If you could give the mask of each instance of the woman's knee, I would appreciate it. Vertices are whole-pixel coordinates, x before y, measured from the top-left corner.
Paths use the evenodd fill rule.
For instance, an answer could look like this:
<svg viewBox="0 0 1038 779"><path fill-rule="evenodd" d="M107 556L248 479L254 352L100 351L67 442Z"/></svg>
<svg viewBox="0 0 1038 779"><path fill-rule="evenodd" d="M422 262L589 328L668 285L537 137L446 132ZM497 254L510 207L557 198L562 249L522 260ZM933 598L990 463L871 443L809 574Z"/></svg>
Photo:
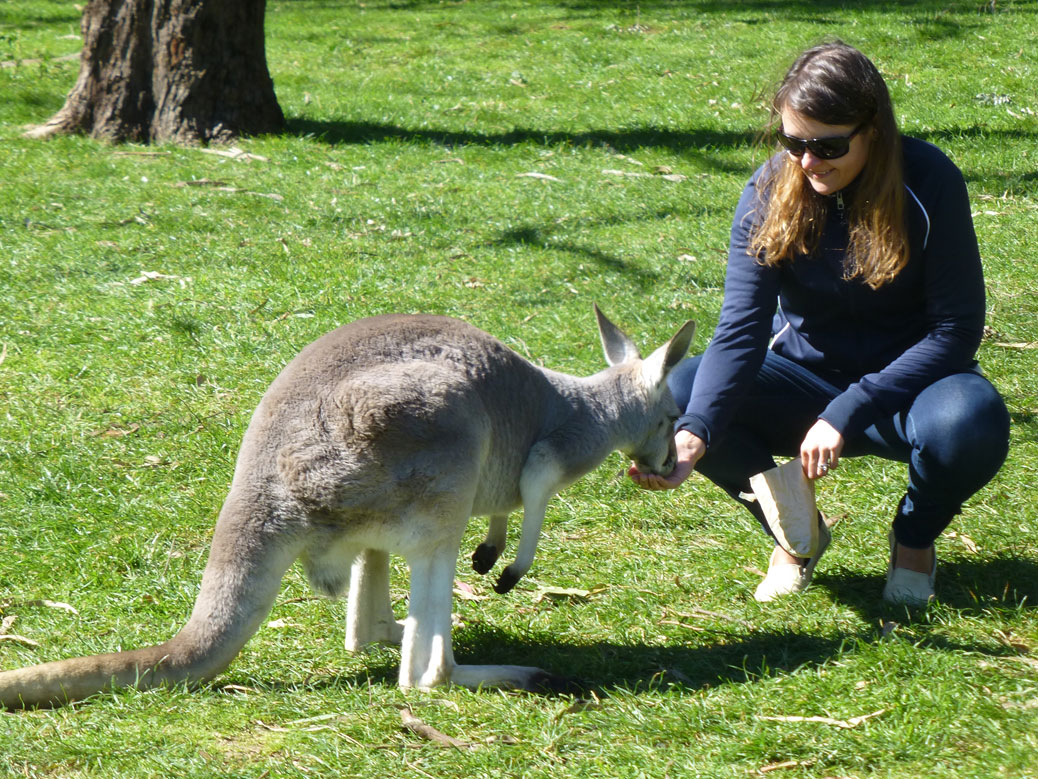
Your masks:
<svg viewBox="0 0 1038 779"><path fill-rule="evenodd" d="M965 458L980 465L996 464L995 469L1000 466L1008 451L1009 429L1009 415L1002 397L988 380L979 374L964 373L947 377L930 386L917 397L909 412L909 431L913 448L941 459L959 461Z"/></svg>

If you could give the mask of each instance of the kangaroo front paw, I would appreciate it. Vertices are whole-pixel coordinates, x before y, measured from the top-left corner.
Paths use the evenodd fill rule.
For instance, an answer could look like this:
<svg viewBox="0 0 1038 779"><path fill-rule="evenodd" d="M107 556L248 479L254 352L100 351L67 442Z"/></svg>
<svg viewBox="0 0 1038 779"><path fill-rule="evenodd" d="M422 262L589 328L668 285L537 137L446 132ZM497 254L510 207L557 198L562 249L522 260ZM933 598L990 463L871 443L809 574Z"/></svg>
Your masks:
<svg viewBox="0 0 1038 779"><path fill-rule="evenodd" d="M504 594L510 591L514 587L521 577L521 574L515 573L511 565L502 572L494 586L495 593Z"/></svg>
<svg viewBox="0 0 1038 779"><path fill-rule="evenodd" d="M499 552L496 546L490 545L482 542L476 549L472 555L472 566L475 571L480 574L486 574L491 570L499 557Z"/></svg>

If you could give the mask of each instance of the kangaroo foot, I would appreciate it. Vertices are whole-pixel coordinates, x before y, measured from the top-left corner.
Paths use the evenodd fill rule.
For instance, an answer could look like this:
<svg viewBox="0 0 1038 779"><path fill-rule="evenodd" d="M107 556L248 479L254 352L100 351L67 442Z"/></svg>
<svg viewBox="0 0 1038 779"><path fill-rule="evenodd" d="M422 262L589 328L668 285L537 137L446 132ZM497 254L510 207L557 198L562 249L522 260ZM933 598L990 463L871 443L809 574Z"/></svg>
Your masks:
<svg viewBox="0 0 1038 779"><path fill-rule="evenodd" d="M473 689L490 688L517 690L545 695L578 694L585 688L573 680L533 667L522 666L460 665L452 668L450 680L453 684Z"/></svg>
<svg viewBox="0 0 1038 779"><path fill-rule="evenodd" d="M512 566L509 566L502 572L494 586L495 593L504 594L511 591L520 579L522 575L513 571Z"/></svg>
<svg viewBox="0 0 1038 779"><path fill-rule="evenodd" d="M475 571L482 575L487 573L492 569L500 554L496 546L490 545L486 543L481 543L476 549L472 555L472 566Z"/></svg>

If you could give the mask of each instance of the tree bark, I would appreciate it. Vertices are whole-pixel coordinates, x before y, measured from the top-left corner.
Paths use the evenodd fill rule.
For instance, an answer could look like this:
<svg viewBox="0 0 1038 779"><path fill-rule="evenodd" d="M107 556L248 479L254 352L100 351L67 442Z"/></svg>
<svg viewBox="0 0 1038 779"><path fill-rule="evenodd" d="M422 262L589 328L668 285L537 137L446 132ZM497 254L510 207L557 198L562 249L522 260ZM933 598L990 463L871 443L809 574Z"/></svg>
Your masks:
<svg viewBox="0 0 1038 779"><path fill-rule="evenodd" d="M31 129L26 135L43 138L58 134L83 133L109 141L169 142L186 144L227 142L241 135L279 132L285 123L266 64L264 33L265 0L89 0L81 22L84 42L78 79L61 110L43 125Z"/></svg>

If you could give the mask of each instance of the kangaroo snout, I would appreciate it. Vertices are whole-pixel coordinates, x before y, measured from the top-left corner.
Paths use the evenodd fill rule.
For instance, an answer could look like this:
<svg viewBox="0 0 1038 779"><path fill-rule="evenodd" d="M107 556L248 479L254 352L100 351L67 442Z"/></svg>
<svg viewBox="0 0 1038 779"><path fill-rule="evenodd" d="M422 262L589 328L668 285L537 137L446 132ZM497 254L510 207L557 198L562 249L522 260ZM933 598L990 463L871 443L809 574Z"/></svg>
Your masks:
<svg viewBox="0 0 1038 779"><path fill-rule="evenodd" d="M677 452L673 437L668 433L665 440L660 441L655 450L650 452L644 451L629 454L638 471L642 473L649 473L661 476L667 476L673 471L677 463Z"/></svg>
<svg viewBox="0 0 1038 779"><path fill-rule="evenodd" d="M667 476L673 471L677 464L676 453L671 446L671 450L661 464L651 464L638 459L633 460L634 464L639 472L663 476Z"/></svg>

